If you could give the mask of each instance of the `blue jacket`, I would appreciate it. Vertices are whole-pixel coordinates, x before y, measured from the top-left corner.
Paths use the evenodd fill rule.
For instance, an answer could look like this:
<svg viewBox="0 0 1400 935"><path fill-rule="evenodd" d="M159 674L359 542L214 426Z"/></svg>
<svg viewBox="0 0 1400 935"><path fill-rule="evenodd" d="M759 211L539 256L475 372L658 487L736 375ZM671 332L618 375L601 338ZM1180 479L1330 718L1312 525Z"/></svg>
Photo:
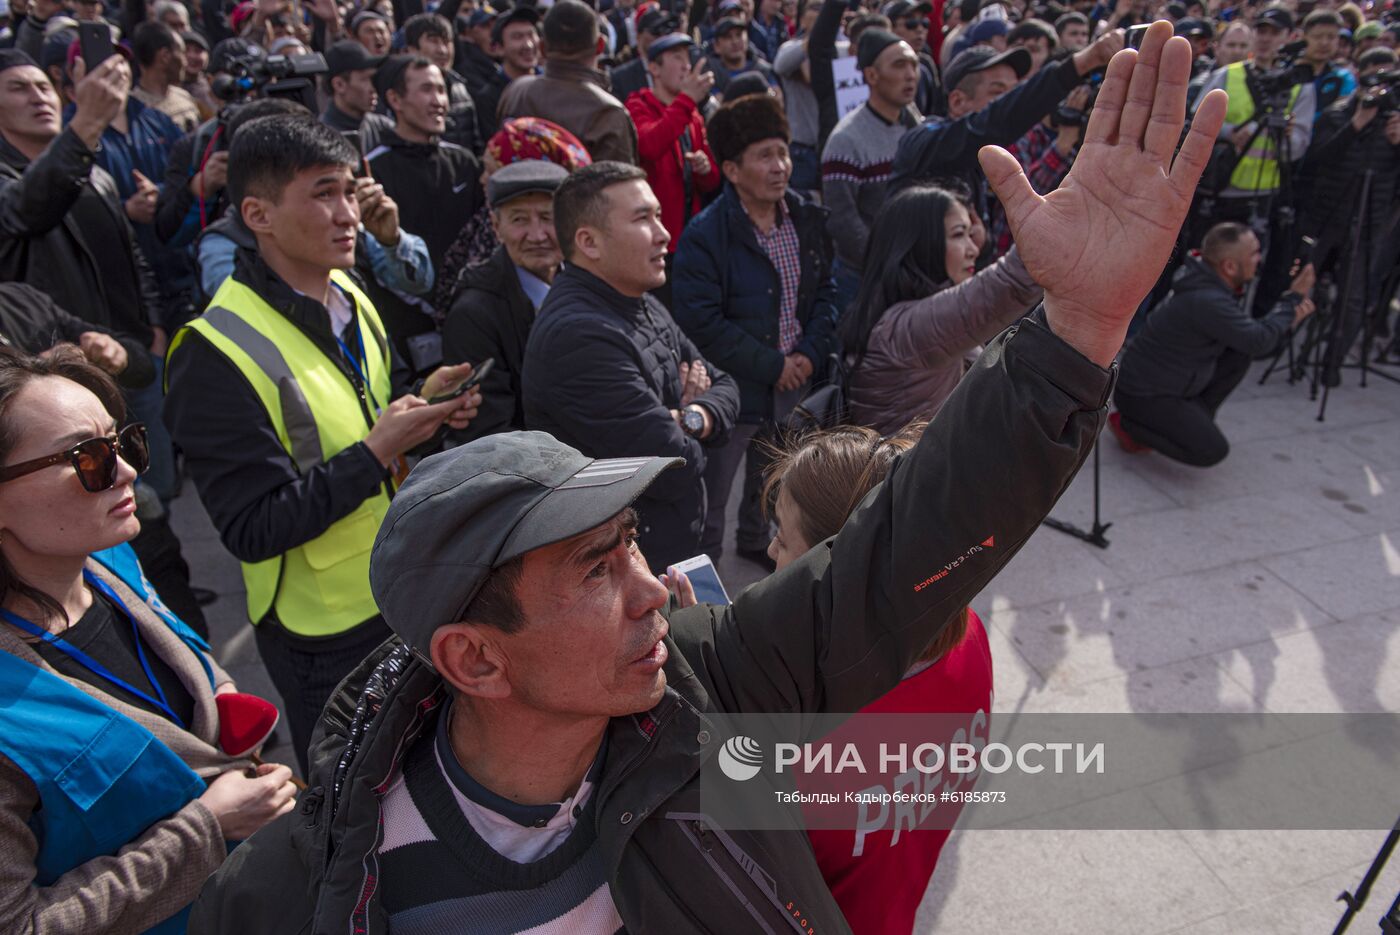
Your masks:
<svg viewBox="0 0 1400 935"><path fill-rule="evenodd" d="M740 390L740 422L760 422L773 418L773 388L783 371L784 355L777 349L782 280L760 243L734 189L727 183L721 196L689 222L682 235L673 270L673 317L705 358L734 377ZM829 355L837 350L836 324L839 317L834 280L831 275L832 245L826 229L827 211L789 189L784 208L792 218L800 243L802 272L795 311L804 333L793 351L806 355L814 363L816 377L821 377Z"/></svg>
<svg viewBox="0 0 1400 935"><path fill-rule="evenodd" d="M39 843L36 884L46 886L90 859L113 854L142 834L150 825L171 815L204 792L206 783L142 725L112 709L62 679L6 651L0 654L0 751L36 783L43 806L31 819L31 827ZM128 544L91 556L138 594L204 660L209 647L158 601ZM185 932L185 911L147 931L164 935Z"/></svg>

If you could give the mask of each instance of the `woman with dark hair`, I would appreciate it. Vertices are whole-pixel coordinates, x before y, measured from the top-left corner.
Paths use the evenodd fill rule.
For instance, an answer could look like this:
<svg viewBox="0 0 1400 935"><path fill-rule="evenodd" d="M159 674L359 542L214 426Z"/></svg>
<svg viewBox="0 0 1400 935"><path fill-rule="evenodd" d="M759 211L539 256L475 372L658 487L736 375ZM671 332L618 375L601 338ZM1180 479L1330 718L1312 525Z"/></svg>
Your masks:
<svg viewBox="0 0 1400 935"><path fill-rule="evenodd" d="M1042 290L1031 278L1014 247L1002 259L980 271L975 266L983 245L966 206L955 194L933 185L917 185L901 190L883 205L872 226L860 291L840 323L850 376L849 402L852 421L889 434L914 421L931 419L958 383L970 356L984 343L1013 323L1041 298Z"/></svg>
<svg viewBox="0 0 1400 935"><path fill-rule="evenodd" d="M768 550L780 571L816 545L835 535L866 495L886 478L901 454L913 448L926 426L918 422L887 438L866 427L846 426L805 436L773 461L767 473L763 502L773 504L778 530ZM919 905L949 833L945 805L934 827L903 829L903 838L890 827L866 831L859 837L851 830L808 831L822 874L855 934L911 932ZM947 625L889 693L863 708L860 714L965 714L968 733L985 735L992 700L993 674L990 648L982 622L969 608Z"/></svg>
<svg viewBox="0 0 1400 935"><path fill-rule="evenodd" d="M133 483L149 463L144 425L127 423L120 393L110 377L86 361L75 347L61 347L40 358L0 349L0 694L6 709L0 720L0 915L6 932L83 933L184 932L186 908L227 854L227 841L240 841L294 805L289 769L224 754L216 695L234 691L232 680L210 657L208 646L166 608L152 591L127 543L138 532Z"/></svg>

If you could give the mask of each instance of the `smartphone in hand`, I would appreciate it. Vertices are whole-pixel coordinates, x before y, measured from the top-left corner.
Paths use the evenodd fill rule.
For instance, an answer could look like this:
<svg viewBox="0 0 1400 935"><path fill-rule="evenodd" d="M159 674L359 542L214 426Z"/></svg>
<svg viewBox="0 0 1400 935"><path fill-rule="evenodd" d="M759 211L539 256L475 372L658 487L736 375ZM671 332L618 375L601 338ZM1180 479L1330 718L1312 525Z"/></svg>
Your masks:
<svg viewBox="0 0 1400 935"><path fill-rule="evenodd" d="M110 28L106 22L80 22L79 27L80 50L86 69L90 72L115 53Z"/></svg>
<svg viewBox="0 0 1400 935"><path fill-rule="evenodd" d="M428 400L428 405L436 405L460 397L479 385L490 372L494 366L494 358L489 358L480 364L475 366L472 372L468 377L459 387L452 391L432 398Z"/></svg>

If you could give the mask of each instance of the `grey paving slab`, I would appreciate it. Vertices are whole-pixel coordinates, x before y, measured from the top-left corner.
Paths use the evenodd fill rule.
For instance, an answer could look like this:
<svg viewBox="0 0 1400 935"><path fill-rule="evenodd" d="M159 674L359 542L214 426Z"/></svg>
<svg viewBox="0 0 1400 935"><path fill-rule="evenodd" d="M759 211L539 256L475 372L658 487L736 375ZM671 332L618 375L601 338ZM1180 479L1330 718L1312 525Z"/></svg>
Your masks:
<svg viewBox="0 0 1400 935"><path fill-rule="evenodd" d="M1210 655L1238 646L1271 645L1272 637L1330 623L1332 619L1256 563L1239 563L1229 566L1016 610L1014 617L993 613L991 624L1002 630L1042 677L1056 690ZM1262 670L1276 651L1272 649L1253 654Z"/></svg>
<svg viewBox="0 0 1400 935"><path fill-rule="evenodd" d="M1261 564L1336 618L1345 619L1367 613L1377 613L1400 607L1400 527L1389 531L1358 537L1345 542L1324 545L1262 560Z"/></svg>
<svg viewBox="0 0 1400 935"><path fill-rule="evenodd" d="M1048 527L1041 527L972 604L980 612L998 608L1038 605L1050 600L1065 599L1088 593L1096 593L1125 584L1126 580L1104 562L1101 551Z"/></svg>
<svg viewBox="0 0 1400 935"><path fill-rule="evenodd" d="M1252 662L1249 647L1228 650L1213 657L1215 663L1254 698L1261 709L1276 713L1383 713L1400 711L1400 682L1395 676L1400 670L1400 611L1360 617L1274 638L1269 666L1265 670Z"/></svg>
<svg viewBox="0 0 1400 935"><path fill-rule="evenodd" d="M989 935L1028 931L1041 935L1075 935L1162 931L1164 921L1200 922L1229 911L1237 903L1231 892L1176 832L973 831L955 832L944 851L955 848L955 873L943 877L943 856L919 915L915 931Z"/></svg>

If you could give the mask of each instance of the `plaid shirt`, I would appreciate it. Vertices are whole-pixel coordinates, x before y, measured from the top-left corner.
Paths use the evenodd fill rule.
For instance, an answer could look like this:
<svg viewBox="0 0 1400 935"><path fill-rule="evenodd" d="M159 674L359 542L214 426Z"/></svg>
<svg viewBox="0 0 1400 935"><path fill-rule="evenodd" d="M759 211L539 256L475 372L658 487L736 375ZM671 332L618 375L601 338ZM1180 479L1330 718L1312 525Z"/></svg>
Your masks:
<svg viewBox="0 0 1400 935"><path fill-rule="evenodd" d="M1029 132L1007 150L1020 162L1032 187L1037 194L1044 195L1055 189L1067 174L1073 159L1062 156L1054 145L1058 133L1038 122ZM998 257L1004 255L1012 245L1012 238L1005 213L998 202L991 209L992 221L990 237Z"/></svg>
<svg viewBox="0 0 1400 935"><path fill-rule="evenodd" d="M781 295L779 313L778 349L785 355L789 354L801 339L803 332L802 325L797 320L796 305L801 276L800 247L799 239L790 216L780 201L776 209L778 220L772 231L766 234L755 225L754 231L758 242L778 272L781 283Z"/></svg>

